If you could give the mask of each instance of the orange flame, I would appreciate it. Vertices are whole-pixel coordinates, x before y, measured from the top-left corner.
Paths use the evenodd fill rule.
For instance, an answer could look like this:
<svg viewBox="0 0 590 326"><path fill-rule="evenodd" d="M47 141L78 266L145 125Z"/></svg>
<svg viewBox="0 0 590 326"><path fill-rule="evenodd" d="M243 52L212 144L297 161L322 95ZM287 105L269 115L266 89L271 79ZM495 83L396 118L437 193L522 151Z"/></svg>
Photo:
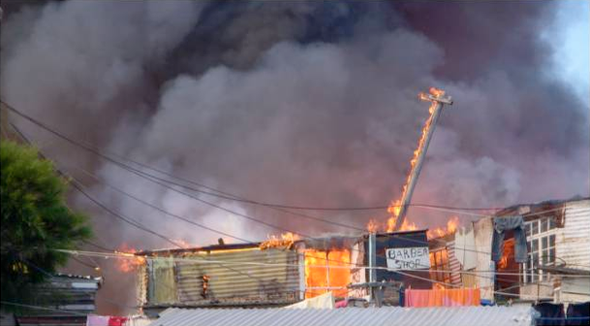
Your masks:
<svg viewBox="0 0 590 326"><path fill-rule="evenodd" d="M370 219L370 220L367 225L367 228L368 232L372 233L376 233L377 232L379 228L379 224L378 223L375 219Z"/></svg>
<svg viewBox="0 0 590 326"><path fill-rule="evenodd" d="M514 238L507 240L504 242L504 246L501 260L498 263L498 269L508 269L509 265L509 257L514 255Z"/></svg>
<svg viewBox="0 0 590 326"><path fill-rule="evenodd" d="M429 90L430 94L435 95L433 96L439 97L443 96L445 93L443 90L435 88L436 87L430 87Z"/></svg>
<svg viewBox="0 0 590 326"><path fill-rule="evenodd" d="M433 114L437 104L433 101L429 108L430 115L422 129L420 138L416 150L414 150L412 159L410 161L410 173L406 176L406 181L402 189L402 193L400 198L391 203L387 210L391 215L387 223L387 232L391 232L395 231L395 225L401 209L402 201L406 196L411 177L411 173L414 168L423 148L424 143L429 130L432 124ZM430 91L433 95L444 94L444 92L435 88L431 88ZM427 94L420 93L419 97L424 100L428 100Z"/></svg>
<svg viewBox="0 0 590 326"><path fill-rule="evenodd" d="M260 249L263 250L273 248L283 248L290 249L294 245L295 241L299 240L299 235L289 232L281 234L280 238L274 235L269 235L267 240L263 242L259 245Z"/></svg>
<svg viewBox="0 0 590 326"><path fill-rule="evenodd" d="M350 278L350 268L329 268L336 266L350 266L350 251L346 249L339 250L333 249L326 251L311 249L305 250L305 280L307 289L305 294L306 298L310 298L332 291L336 297L345 297L348 289L344 288L348 285Z"/></svg>
<svg viewBox="0 0 590 326"><path fill-rule="evenodd" d="M404 221L401 226L400 231L410 231L417 230L417 227L415 223L411 222L407 221L409 220L404 220Z"/></svg>
<svg viewBox="0 0 590 326"><path fill-rule="evenodd" d="M194 248L198 246L191 244L183 239L174 239L173 241L180 246L185 249L190 248Z"/></svg>
<svg viewBox="0 0 590 326"><path fill-rule="evenodd" d="M459 218L456 216L452 216L447 222L446 228L437 227L437 228L429 230L427 234L428 239L438 238L455 232L460 223Z"/></svg>
<svg viewBox="0 0 590 326"><path fill-rule="evenodd" d="M125 273L129 273L135 271L140 267L145 265L146 261L145 257L136 255L137 250L128 246L127 244L123 244L120 250L116 250L115 253L123 256L116 261L116 266L118 270Z"/></svg>

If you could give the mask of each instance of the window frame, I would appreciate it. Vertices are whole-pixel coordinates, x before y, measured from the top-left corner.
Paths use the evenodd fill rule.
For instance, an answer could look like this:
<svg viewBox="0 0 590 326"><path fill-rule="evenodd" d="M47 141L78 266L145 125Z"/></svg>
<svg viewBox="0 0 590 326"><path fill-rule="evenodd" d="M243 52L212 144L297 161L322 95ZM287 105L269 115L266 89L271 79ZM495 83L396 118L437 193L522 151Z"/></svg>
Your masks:
<svg viewBox="0 0 590 326"><path fill-rule="evenodd" d="M538 266L548 266L555 265L556 240L557 228L554 220L555 216L542 216L540 218L525 222L525 231L527 235L527 262L520 265L521 282L525 284L534 283L541 281L549 280L552 274L538 269Z"/></svg>

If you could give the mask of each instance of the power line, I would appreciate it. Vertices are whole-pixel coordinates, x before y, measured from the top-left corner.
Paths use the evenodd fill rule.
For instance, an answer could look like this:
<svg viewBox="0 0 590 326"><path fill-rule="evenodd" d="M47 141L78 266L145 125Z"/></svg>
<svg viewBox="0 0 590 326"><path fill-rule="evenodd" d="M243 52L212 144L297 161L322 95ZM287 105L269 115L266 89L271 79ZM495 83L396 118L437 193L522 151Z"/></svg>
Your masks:
<svg viewBox="0 0 590 326"><path fill-rule="evenodd" d="M160 181L166 182L167 181L157 177L146 173L124 164L109 157L94 149L69 138L50 128L45 126L34 119L19 112L15 108L10 108L18 114L35 124L48 131L73 144L83 148L113 163L124 170L131 172L141 177L168 189L208 205L227 212L234 215L251 220L253 221L284 232L289 232L298 234L310 239L314 239L312 237L301 232L295 232L252 217L242 213L236 212L219 205L209 202L185 192L177 189L161 182ZM417 242L424 244L428 244L428 241L423 241L411 239L406 240ZM324 222L332 223L329 220Z"/></svg>
<svg viewBox="0 0 590 326"><path fill-rule="evenodd" d="M258 266L281 267L298 267L301 265L294 263L268 263L256 261L227 261L210 259L206 260L202 258L153 256L146 256L128 253L115 252L110 253L64 249L53 249L53 250L74 255L87 256L106 258L137 259L138 256L152 261L163 260L172 260L178 262L184 262L210 264L224 263L228 265L247 265ZM360 268L380 270L395 272L401 271L408 272L438 272L474 274L490 274L492 273L500 275L525 275L522 273L508 273L493 271L466 271L440 270L432 269L428 270L398 269L394 269L389 267L377 266L371 267L366 265L351 263L351 266L337 265L330 265L329 269L341 269ZM569 275L576 276L581 276L590 278L590 275L582 274L559 274L551 273L555 276ZM325 268L327 265L307 265L308 267L319 268ZM542 274L533 274L537 276ZM323 257L321 260L324 261Z"/></svg>
<svg viewBox="0 0 590 326"><path fill-rule="evenodd" d="M351 211L380 210L392 207L396 207L396 205L377 205L361 207L324 207L304 206L270 203L249 199L213 188L202 183L191 180L186 178L182 178L162 170L110 151L100 151L94 146L83 144L68 137L47 126L31 117L21 112L4 101L0 100L9 110L44 129L63 139L76 145L81 146L90 150L88 147L93 147L92 150L101 152L135 164L144 168L154 171L172 178L181 181L209 190L210 191L204 191L200 189L196 189L183 184L168 180L166 182L200 193L225 199L250 204L268 207L272 207L290 210L338 211ZM478 208L470 207L460 207L415 203L407 206L427 208L456 209L470 211L488 211L502 209L497 207Z"/></svg>
<svg viewBox="0 0 590 326"><path fill-rule="evenodd" d="M254 218L242 213L236 212L219 205L194 196L188 193L179 190L164 183L168 181L146 173L129 166L123 163L117 161L92 148L78 142L65 136L58 132L47 127L43 124L7 105L10 110L48 131L73 144L82 147L95 154L104 158L120 167L133 173L145 179L183 195L210 206L227 212L234 215L242 217L284 232L292 232L292 231L270 223ZM179 183L175 185L182 186ZM164 181L162 183L158 180ZM297 233L303 235L301 232Z"/></svg>
<svg viewBox="0 0 590 326"><path fill-rule="evenodd" d="M73 179L72 185L87 198L95 204L107 212L111 215L121 220L126 223L144 231L151 234L156 236L180 248L183 248L183 246L163 235L150 229L144 227L139 223L124 216L112 210L102 203L91 196L81 187L83 187L77 180Z"/></svg>
<svg viewBox="0 0 590 326"><path fill-rule="evenodd" d="M65 173L58 169L58 172L63 176L72 180L75 188L80 191L89 199L100 207L107 211L111 215L123 220L125 222L142 230L157 236L173 244L180 249L185 248L174 241L148 228L143 227L140 223L132 219L117 213L110 209L104 204L95 199L83 190L81 187L85 187L77 179L70 175ZM27 143L32 144L32 143L16 126L12 125L12 126L23 138ZM250 240L241 239L235 236L228 234L230 237L248 242L254 242ZM210 229L217 233L222 232L214 229ZM334 262L347 263L343 262L334 260L329 260ZM221 267L227 267L224 265L220 264ZM42 153L39 154L44 157ZM309 237L310 240L314 238ZM203 258L205 260L209 259ZM229 268L227 269L234 270Z"/></svg>
<svg viewBox="0 0 590 326"><path fill-rule="evenodd" d="M76 261L82 265L92 269L96 271L97 269L101 269L100 268L99 266L94 266L79 259L76 259L78 258L72 256L71 258Z"/></svg>
<svg viewBox="0 0 590 326"><path fill-rule="evenodd" d="M165 184L159 181L170 182L129 166L117 161L86 145L80 143L46 126L32 118L18 111L4 102L3 103L12 111L33 123L67 141L73 144L83 148L115 164L121 168L159 185L198 201L237 216L242 217L267 226L276 229L286 232L290 232L302 235L309 239L313 238L300 232L295 232L266 222L238 212L233 211L224 207L204 200ZM428 244L428 241L424 241L406 238L404 239L412 242L424 244ZM546 213L550 211L561 210L561 208L557 209L523 215L529 216ZM481 252L485 254L491 254L489 253L475 250L463 249L466 251ZM489 216L485 214L468 213L477 216ZM432 205L428 209L441 210ZM437 239L432 240L446 243L446 241ZM323 220L325 222L334 224L334 222ZM183 187L184 186L173 182L173 184ZM181 248L177 243L171 242ZM165 238L169 242L173 240ZM353 228L358 229L357 227L347 226ZM150 229L148 232L153 233ZM87 193L83 192L87 197ZM78 186L76 188L80 190ZM137 225L131 224L137 227ZM237 238L233 236L231 238Z"/></svg>
<svg viewBox="0 0 590 326"><path fill-rule="evenodd" d="M86 314L79 313L74 311L62 309L57 309L44 307L40 306L32 305L17 303L6 301L0 301L1 304L9 305L18 307L22 307L27 308L39 310L53 311L66 313L74 315L86 317Z"/></svg>
<svg viewBox="0 0 590 326"><path fill-rule="evenodd" d="M114 249L110 249L96 244L92 242L87 240L83 240L83 242L91 245L99 249L100 249L104 250L108 252L112 252L116 251Z"/></svg>

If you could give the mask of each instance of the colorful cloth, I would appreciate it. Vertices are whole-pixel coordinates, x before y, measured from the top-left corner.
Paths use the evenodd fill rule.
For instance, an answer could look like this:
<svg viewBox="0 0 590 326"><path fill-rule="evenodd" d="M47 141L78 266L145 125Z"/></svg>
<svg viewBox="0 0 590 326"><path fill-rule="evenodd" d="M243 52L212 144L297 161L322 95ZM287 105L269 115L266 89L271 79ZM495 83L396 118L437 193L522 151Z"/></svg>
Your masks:
<svg viewBox="0 0 590 326"><path fill-rule="evenodd" d="M422 290L417 290L407 289L405 293L404 307L426 307L449 306L478 306L480 303L480 290L476 288L477 289L444 289Z"/></svg>
<svg viewBox="0 0 590 326"><path fill-rule="evenodd" d="M103 316L90 314L87 316L87 320L86 325L89 326L124 326L126 322L128 319L127 317L109 316Z"/></svg>

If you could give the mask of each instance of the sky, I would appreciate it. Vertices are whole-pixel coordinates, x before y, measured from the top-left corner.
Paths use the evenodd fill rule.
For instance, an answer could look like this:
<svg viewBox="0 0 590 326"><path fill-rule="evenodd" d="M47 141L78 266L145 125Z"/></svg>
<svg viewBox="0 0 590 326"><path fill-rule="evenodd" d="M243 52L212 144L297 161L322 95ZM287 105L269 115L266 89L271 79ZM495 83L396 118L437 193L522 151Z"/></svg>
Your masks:
<svg viewBox="0 0 590 326"><path fill-rule="evenodd" d="M555 61L555 72L557 77L570 82L575 89L578 95L585 101L587 105L590 104L590 1L568 0L561 2L554 24L546 31L544 36L549 43L553 45L556 52L554 53ZM552 38L562 40L564 42L551 42Z"/></svg>

